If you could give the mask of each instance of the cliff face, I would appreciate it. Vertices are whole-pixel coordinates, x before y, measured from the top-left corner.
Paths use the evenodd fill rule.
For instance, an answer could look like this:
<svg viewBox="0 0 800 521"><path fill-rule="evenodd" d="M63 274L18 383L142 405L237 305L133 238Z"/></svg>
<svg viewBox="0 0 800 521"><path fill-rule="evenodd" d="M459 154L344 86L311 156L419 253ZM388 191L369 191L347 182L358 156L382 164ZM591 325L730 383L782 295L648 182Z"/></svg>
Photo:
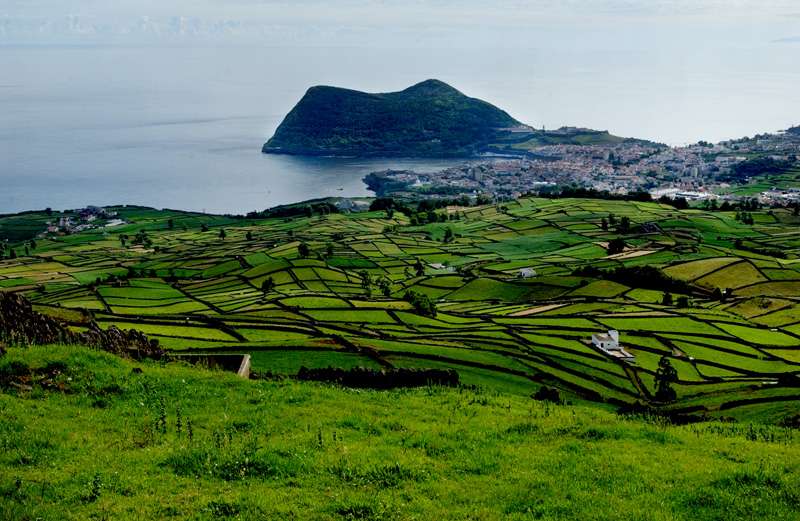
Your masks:
<svg viewBox="0 0 800 521"><path fill-rule="evenodd" d="M519 122L500 109L486 102L466 96L452 87L438 80L428 80L399 92L374 94L327 86L312 87L285 118L274 135L263 147L263 152L302 155L445 157L466 157L478 153L501 133L500 129L521 126Z"/></svg>

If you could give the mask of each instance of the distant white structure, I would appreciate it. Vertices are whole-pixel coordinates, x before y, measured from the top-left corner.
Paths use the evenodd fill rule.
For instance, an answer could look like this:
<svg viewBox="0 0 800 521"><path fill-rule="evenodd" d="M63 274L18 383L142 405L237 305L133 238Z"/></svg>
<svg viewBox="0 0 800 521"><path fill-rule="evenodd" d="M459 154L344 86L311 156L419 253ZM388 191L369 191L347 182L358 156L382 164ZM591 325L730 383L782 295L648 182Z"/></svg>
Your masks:
<svg viewBox="0 0 800 521"><path fill-rule="evenodd" d="M532 278L537 276L537 272L532 268L523 268L519 270L518 274L519 278L525 279Z"/></svg>
<svg viewBox="0 0 800 521"><path fill-rule="evenodd" d="M619 332L616 330L610 330L606 333L592 334L592 344L597 348L609 355L616 358L627 361L634 361L635 357L619 345Z"/></svg>
<svg viewBox="0 0 800 521"><path fill-rule="evenodd" d="M611 330L606 333L594 334L592 336L592 343L597 347L603 350L619 350L619 333L615 330Z"/></svg>

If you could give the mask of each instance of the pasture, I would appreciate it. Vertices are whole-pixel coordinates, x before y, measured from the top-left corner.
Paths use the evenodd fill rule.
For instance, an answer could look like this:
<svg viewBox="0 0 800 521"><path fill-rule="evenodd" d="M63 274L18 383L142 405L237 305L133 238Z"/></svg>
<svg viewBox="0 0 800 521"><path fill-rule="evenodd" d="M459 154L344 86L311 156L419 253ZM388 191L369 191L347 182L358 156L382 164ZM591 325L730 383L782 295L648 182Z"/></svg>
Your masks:
<svg viewBox="0 0 800 521"><path fill-rule="evenodd" d="M20 292L33 301L39 311L67 318L73 328L87 327L88 321L141 330L175 352L211 351L252 353L255 372L293 375L301 366L446 367L457 369L463 382L528 396L544 385L556 386L574 402L589 401L619 405L653 401L658 361L666 355L678 372L677 401L666 408L718 417L756 417L769 422L781 421L800 399L800 219L781 209L749 226L736 220L732 212L683 211L655 203L570 199L556 200L527 198L495 205L440 209L451 218L433 225L412 225L408 216L398 211L250 219L122 207L115 208L127 225L58 237L38 238L30 254L0 261L0 291ZM632 364L617 360L590 346L591 334L618 328L623 346L637 358ZM12 244L43 216L0 217L0 235L23 221L27 229L7 235ZM436 308L435 317L406 298L409 292L427 297ZM630 230L603 229L602 221L630 219ZM786 258L773 258L753 252L760 248L780 248ZM626 243L622 253L608 254L607 244L618 237ZM148 238L143 245L120 239L142 233ZM642 268L656 269L659 276L642 276Z"/></svg>

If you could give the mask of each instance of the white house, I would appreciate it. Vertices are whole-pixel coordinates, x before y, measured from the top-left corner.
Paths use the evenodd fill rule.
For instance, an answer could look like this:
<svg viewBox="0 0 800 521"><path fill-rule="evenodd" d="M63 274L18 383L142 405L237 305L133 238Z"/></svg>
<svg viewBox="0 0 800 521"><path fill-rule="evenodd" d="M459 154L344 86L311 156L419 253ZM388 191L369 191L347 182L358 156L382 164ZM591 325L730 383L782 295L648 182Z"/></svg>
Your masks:
<svg viewBox="0 0 800 521"><path fill-rule="evenodd" d="M444 270L448 272L456 272L455 267L451 266L448 266L442 263L432 263L428 265L433 269L436 270Z"/></svg>
<svg viewBox="0 0 800 521"><path fill-rule="evenodd" d="M525 279L532 278L537 276L537 272L532 268L523 268L518 271L519 278Z"/></svg>
<svg viewBox="0 0 800 521"><path fill-rule="evenodd" d="M615 350L619 350L619 333L615 330L610 330L606 333L592 334L592 343L597 347L605 351Z"/></svg>
<svg viewBox="0 0 800 521"><path fill-rule="evenodd" d="M605 353L611 356L626 361L633 362L636 358L619 345L619 332L615 330L610 330L606 333L592 334L592 344Z"/></svg>

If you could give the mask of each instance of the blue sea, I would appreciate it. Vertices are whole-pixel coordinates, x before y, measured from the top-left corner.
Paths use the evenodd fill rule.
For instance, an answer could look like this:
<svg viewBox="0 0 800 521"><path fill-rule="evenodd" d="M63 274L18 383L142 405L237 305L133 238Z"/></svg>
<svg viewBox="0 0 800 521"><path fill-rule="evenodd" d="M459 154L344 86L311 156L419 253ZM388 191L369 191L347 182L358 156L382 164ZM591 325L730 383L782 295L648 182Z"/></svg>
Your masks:
<svg viewBox="0 0 800 521"><path fill-rule="evenodd" d="M454 161L365 160L262 155L261 146L310 85L329 84L376 92L398 90L427 78L438 78L471 95L495 103L516 118L539 127L584 126L672 144L739 137L800 124L800 70L797 66L800 45L771 43L736 47L730 52L670 48L669 41L608 52L588 46L538 46L535 38L528 48L502 49L325 47L191 46L0 46L0 213L42 208L66 209L89 205L132 204L223 213L240 213L316 197L369 195L361 178L372 171L388 168L438 169Z"/></svg>

